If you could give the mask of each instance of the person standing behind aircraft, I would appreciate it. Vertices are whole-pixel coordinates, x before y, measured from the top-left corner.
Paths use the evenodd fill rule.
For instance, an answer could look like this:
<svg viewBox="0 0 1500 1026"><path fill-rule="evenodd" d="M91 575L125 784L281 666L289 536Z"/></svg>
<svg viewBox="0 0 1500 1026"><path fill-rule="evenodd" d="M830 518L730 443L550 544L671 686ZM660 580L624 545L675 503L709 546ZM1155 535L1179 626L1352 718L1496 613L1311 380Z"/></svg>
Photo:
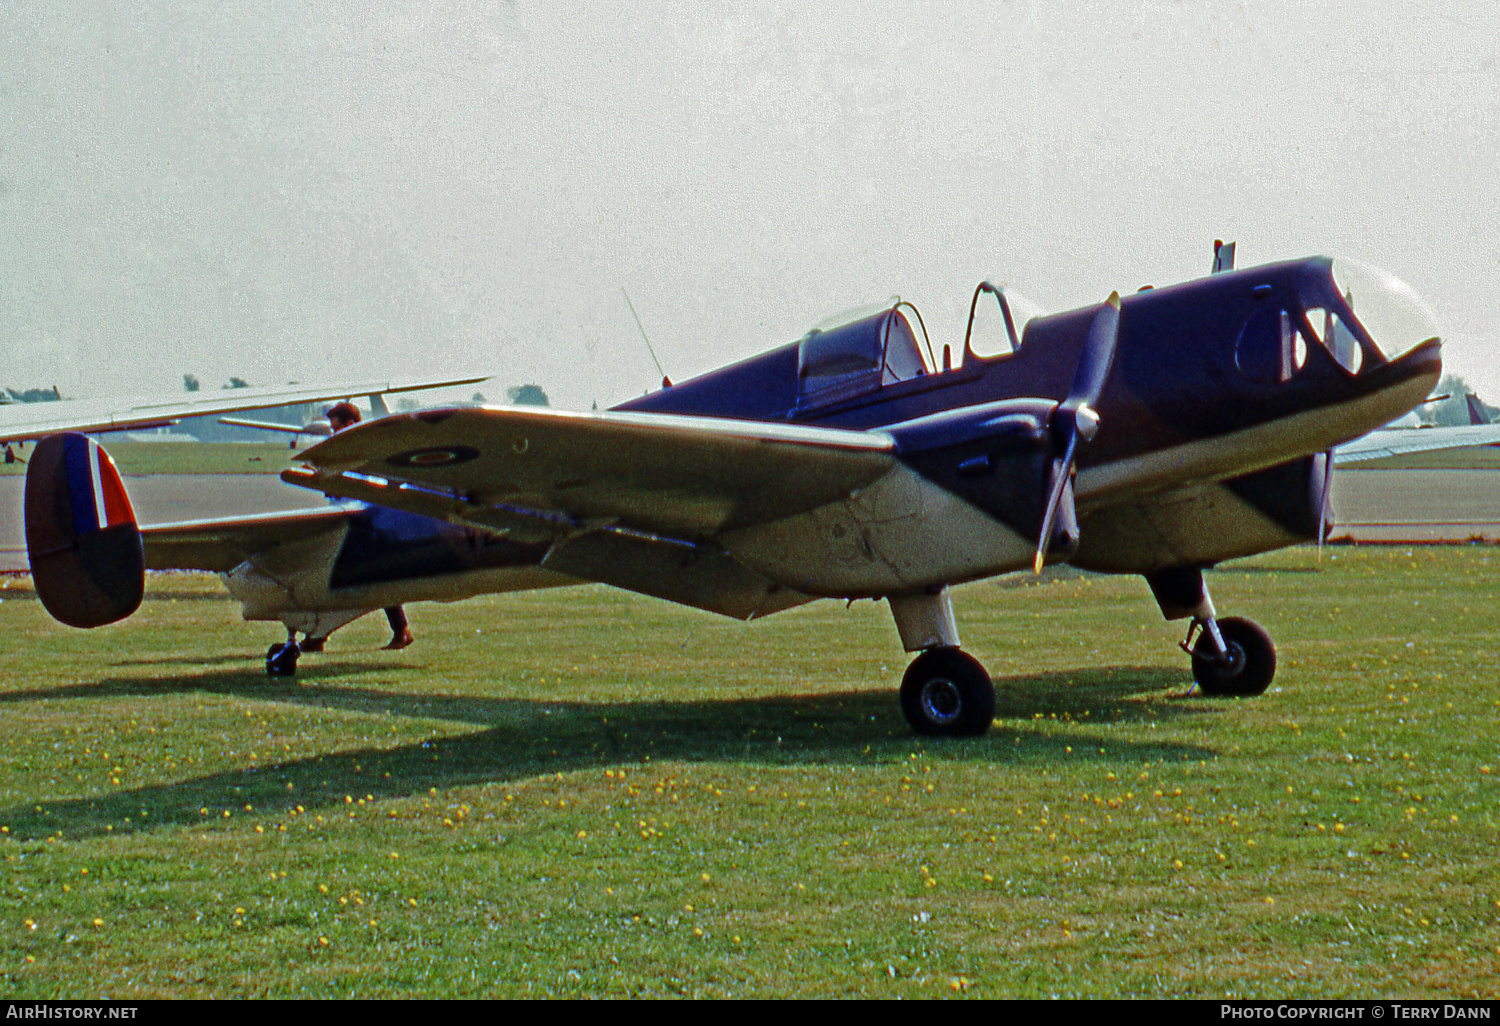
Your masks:
<svg viewBox="0 0 1500 1026"><path fill-rule="evenodd" d="M412 644L414 640L403 606L397 605L384 608L392 633L392 640L383 648L387 650L400 650ZM332 432L336 433L361 421L361 416L357 407L348 402L341 402L330 408L327 413Z"/></svg>

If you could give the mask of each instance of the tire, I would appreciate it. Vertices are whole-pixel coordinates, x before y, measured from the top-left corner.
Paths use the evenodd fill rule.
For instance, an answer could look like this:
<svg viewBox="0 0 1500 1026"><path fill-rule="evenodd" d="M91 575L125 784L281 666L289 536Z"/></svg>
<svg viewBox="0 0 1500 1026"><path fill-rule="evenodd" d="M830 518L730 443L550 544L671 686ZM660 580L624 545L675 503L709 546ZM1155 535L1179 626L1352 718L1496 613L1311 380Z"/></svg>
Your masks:
<svg viewBox="0 0 1500 1026"><path fill-rule="evenodd" d="M925 651L915 659L904 675L900 691L901 709L912 728L918 735L940 737L975 737L986 733L994 719L996 704L995 691L989 675L978 661L957 648L941 647Z"/></svg>
<svg viewBox="0 0 1500 1026"><path fill-rule="evenodd" d="M1204 693L1211 696L1248 697L1262 694L1269 686L1276 671L1276 653L1271 638L1258 624L1244 618L1226 618L1216 622L1230 655L1230 662L1226 664L1218 659L1207 631L1203 632L1195 644L1192 657L1192 670L1194 678Z"/></svg>
<svg viewBox="0 0 1500 1026"><path fill-rule="evenodd" d="M297 658L301 651L293 641L281 644L274 644L268 649L266 661L266 669L269 676L290 677L295 675Z"/></svg>

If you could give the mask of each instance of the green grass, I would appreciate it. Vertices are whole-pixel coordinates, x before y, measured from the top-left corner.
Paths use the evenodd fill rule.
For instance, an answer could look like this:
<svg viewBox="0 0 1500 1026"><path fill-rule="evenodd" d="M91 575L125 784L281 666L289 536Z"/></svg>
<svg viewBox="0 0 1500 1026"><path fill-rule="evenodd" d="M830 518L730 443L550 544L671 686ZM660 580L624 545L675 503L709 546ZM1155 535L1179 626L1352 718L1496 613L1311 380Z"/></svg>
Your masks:
<svg viewBox="0 0 1500 1026"><path fill-rule="evenodd" d="M417 645L389 654L379 614L338 633L323 656L304 656L295 684L267 680L261 657L279 630L243 622L209 577L153 577L146 606L128 623L85 634L53 624L14 577L0 605L0 736L0 980L8 997L505 995L1106 996L1495 996L1500 993L1500 734L1494 548L1379 549L1291 550L1209 575L1220 612L1259 619L1278 641L1281 664L1272 692L1253 700L1206 700L1193 694L1185 660L1140 580L1076 576L1030 587L991 582L957 591L962 634L1000 686L999 720L984 739L935 743L910 736L893 695L905 662L885 605L820 603L747 626L598 587L411 607Z"/></svg>
<svg viewBox="0 0 1500 1026"><path fill-rule="evenodd" d="M258 473L279 473L282 469L296 464L292 457L315 440L303 437L302 446L294 450L283 443L159 443L127 442L109 443L106 447L122 474L133 476L151 474ZM6 464L0 461L0 475L25 473L26 465L22 463ZM27 444L19 455L29 459L31 446Z"/></svg>

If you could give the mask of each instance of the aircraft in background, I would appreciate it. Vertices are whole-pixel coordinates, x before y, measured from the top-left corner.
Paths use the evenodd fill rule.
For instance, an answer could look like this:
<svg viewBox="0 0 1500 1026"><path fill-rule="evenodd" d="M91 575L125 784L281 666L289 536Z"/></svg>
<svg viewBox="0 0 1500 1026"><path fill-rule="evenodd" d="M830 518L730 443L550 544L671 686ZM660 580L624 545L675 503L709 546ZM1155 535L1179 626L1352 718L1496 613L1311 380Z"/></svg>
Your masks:
<svg viewBox="0 0 1500 1026"><path fill-rule="evenodd" d="M384 394L466 385L484 381L486 376L453 379L331 383L226 389L218 392L186 393L123 405L118 400L64 400L41 403L11 403L0 405L0 443L6 446L63 432L105 432L169 426L182 419L204 415L274 407L300 403L335 401L359 395L370 395L373 402Z"/></svg>
<svg viewBox="0 0 1500 1026"><path fill-rule="evenodd" d="M1429 451L1500 444L1500 424L1493 423L1487 410L1474 394L1468 393L1465 397L1470 423L1466 426L1441 427L1433 426L1383 428L1334 449L1335 466Z"/></svg>
<svg viewBox="0 0 1500 1026"><path fill-rule="evenodd" d="M823 598L887 600L911 662L900 685L900 708L918 734L958 736L984 733L995 715L995 689L984 667L961 649L950 586L1051 563L1143 577L1167 620L1185 619L1193 675L1206 694L1260 694L1275 676L1275 645L1253 621L1219 617L1201 572L1219 562L1316 538L1326 506L1327 451L1407 412L1429 394L1441 371L1440 343L1428 312L1400 281L1364 265L1318 257L1233 270L1232 248L1217 246L1214 275L1048 316L1020 317L1003 288L984 282L975 289L961 359L946 346L937 360L914 306L901 300L823 325L787 345L592 415L513 407L443 408L390 416L350 428L312 446L282 478L346 501L326 508L138 528L118 474L97 442L69 433L39 443L26 480L27 541L38 597L59 621L86 628L128 617L143 599L145 568L217 570L249 620L281 621L288 636L266 654L269 674L294 673L301 634L315 643L364 613L389 605L595 581L746 620ZM994 300L1009 350L986 358L971 348L976 309Z"/></svg>
<svg viewBox="0 0 1500 1026"><path fill-rule="evenodd" d="M0 406L4 406L20 404L33 400L8 388L0 387ZM3 462L7 464L24 463L14 450L12 442L0 440L0 454L3 454ZM51 391L51 397L39 401L57 401L61 399L58 388L54 385ZM35 390L45 396L45 390Z"/></svg>
<svg viewBox="0 0 1500 1026"><path fill-rule="evenodd" d="M1492 423L1492 418L1485 404L1479 400L1477 395L1473 393L1465 393L1465 399L1470 425L1483 425Z"/></svg>
<svg viewBox="0 0 1500 1026"><path fill-rule="evenodd" d="M292 435L291 447L295 447L303 436L318 438L329 437L334 431L326 410L324 416L300 425L279 423L246 418L220 417L219 422L224 424L288 434ZM370 416L363 422L391 415L391 411L379 392L368 395L370 406ZM461 403L450 403L451 406L474 406L482 404L482 397L477 394L473 400Z"/></svg>
<svg viewBox="0 0 1500 1026"><path fill-rule="evenodd" d="M22 403L39 399L43 401L56 401L61 399L60 393L55 384L50 391L50 398L45 398L48 394L47 390L37 389L29 390L25 393L18 393L12 389L0 386L0 406Z"/></svg>
<svg viewBox="0 0 1500 1026"><path fill-rule="evenodd" d="M318 438L331 436L334 432L326 411L323 416L301 425L289 424L235 417L219 417L219 423L280 433L291 434L290 444L293 449L303 436ZM368 396L371 410L371 419L388 416L391 412L380 393L373 393Z"/></svg>

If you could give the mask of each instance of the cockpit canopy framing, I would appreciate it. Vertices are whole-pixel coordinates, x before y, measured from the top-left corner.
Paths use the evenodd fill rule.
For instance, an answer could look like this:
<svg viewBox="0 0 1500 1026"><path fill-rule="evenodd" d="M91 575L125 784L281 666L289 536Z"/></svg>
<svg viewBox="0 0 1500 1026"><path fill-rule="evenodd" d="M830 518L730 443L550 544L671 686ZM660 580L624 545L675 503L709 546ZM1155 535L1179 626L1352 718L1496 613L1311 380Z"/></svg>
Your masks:
<svg viewBox="0 0 1500 1026"><path fill-rule="evenodd" d="M881 387L934 373L935 365L931 358L931 345L919 312L913 305L896 298L874 309L868 307L828 320L810 330L797 345L798 412L820 408L848 400ZM927 348L926 358L917 340L913 318Z"/></svg>

